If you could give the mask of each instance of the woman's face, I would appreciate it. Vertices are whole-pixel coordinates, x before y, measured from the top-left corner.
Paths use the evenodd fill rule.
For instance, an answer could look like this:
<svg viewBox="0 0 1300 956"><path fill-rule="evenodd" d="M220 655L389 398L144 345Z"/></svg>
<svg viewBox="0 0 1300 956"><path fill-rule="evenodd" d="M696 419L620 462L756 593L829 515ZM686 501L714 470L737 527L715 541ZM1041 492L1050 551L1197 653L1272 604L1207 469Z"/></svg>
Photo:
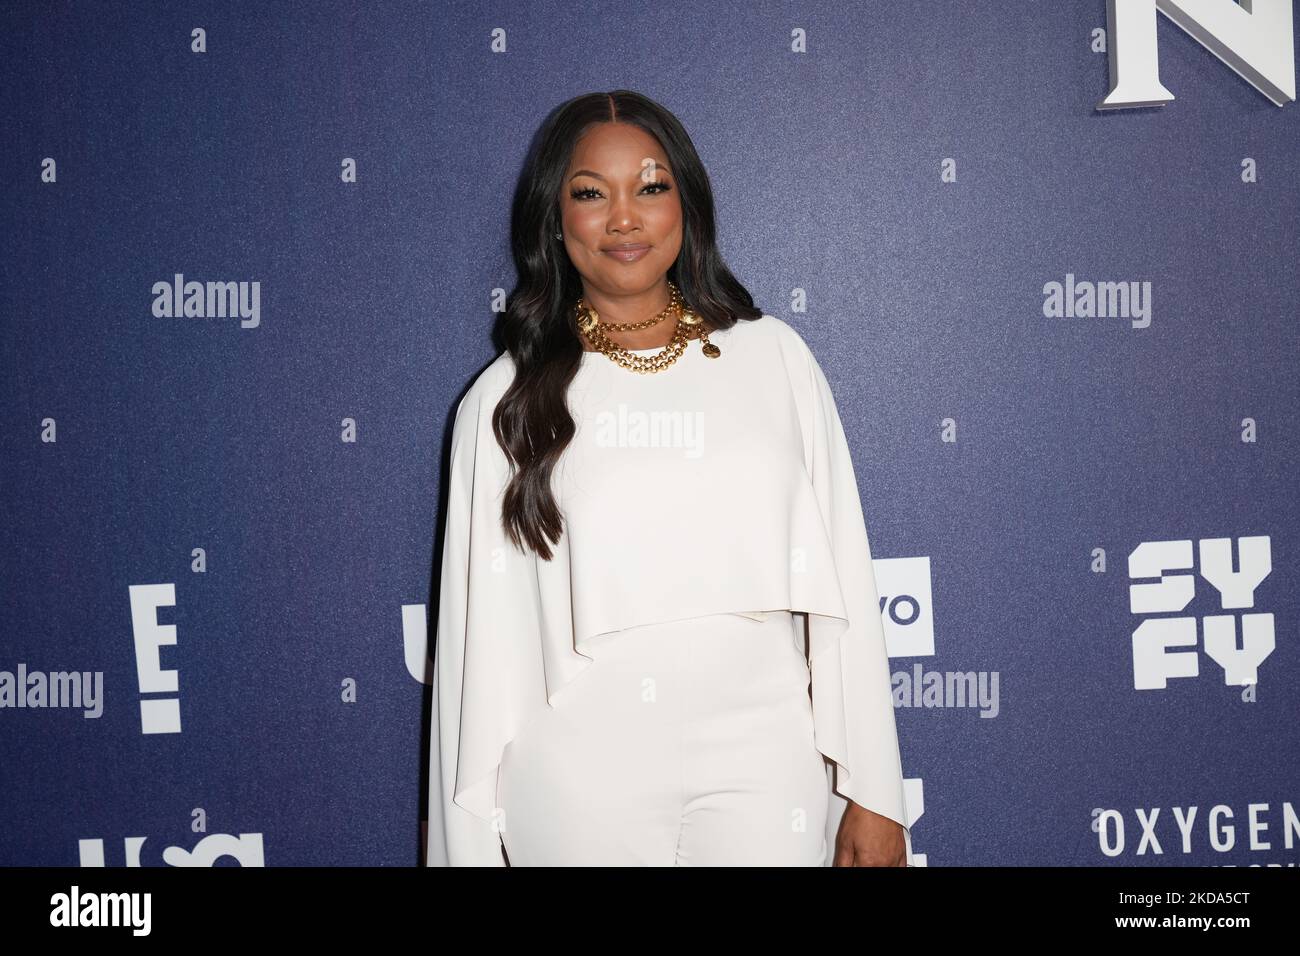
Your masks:
<svg viewBox="0 0 1300 956"><path fill-rule="evenodd" d="M560 203L562 229L566 251L582 278L587 300L597 299L642 294L661 286L666 290L666 274L678 256L682 240L682 214L677 185L663 150L655 138L634 125L609 122L591 127L576 144L561 192ZM632 246L628 252L619 254L620 246Z"/></svg>

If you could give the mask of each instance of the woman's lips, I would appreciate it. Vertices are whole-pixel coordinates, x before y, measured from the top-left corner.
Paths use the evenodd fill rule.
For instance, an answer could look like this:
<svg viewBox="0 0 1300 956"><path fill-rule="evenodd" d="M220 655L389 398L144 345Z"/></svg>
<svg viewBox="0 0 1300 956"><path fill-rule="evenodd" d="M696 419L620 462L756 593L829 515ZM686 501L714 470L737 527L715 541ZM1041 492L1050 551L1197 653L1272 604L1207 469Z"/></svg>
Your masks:
<svg viewBox="0 0 1300 956"><path fill-rule="evenodd" d="M641 244L627 247L614 247L603 250L605 254L625 262L633 262L638 260L648 253L650 246Z"/></svg>

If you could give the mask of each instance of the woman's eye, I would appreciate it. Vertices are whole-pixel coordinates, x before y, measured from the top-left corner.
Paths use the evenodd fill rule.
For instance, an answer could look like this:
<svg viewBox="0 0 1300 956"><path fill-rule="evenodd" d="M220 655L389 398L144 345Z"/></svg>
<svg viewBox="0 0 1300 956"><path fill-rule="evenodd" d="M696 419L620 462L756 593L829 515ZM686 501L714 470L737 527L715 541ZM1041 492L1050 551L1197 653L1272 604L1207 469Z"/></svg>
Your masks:
<svg viewBox="0 0 1300 956"><path fill-rule="evenodd" d="M576 200L583 200L600 197L601 193L593 187L586 187L571 192L571 196ZM667 183L658 181L646 184L641 191L654 190L649 194L654 195L671 189Z"/></svg>

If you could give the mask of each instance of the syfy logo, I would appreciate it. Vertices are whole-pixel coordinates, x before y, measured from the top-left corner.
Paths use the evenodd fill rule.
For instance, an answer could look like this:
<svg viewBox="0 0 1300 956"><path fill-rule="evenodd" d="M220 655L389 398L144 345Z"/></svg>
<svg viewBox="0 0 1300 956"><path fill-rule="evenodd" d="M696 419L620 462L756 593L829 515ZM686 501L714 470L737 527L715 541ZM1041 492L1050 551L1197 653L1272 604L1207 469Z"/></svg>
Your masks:
<svg viewBox="0 0 1300 956"><path fill-rule="evenodd" d="M1142 542L1128 557L1130 579L1158 579L1153 583L1130 584L1130 607L1133 614L1166 614L1184 611L1195 597L1197 576L1192 573L1168 573L1193 570L1192 540ZM1170 616L1145 619L1132 633L1134 689L1165 689L1168 678L1199 676L1197 621L1196 616ZM1253 700L1259 664L1275 649L1274 616L1270 613L1228 614L1203 616L1203 651L1223 669L1225 685L1251 686L1242 699ZM1237 538L1239 570L1233 571L1232 541L1228 537L1199 540L1199 576L1217 589L1222 610L1234 610L1255 607L1254 594L1259 583L1271 573L1271 549L1268 535ZM1188 651L1170 651L1174 647L1194 648ZM1237 635L1237 620L1241 626L1240 642Z"/></svg>
<svg viewBox="0 0 1300 956"><path fill-rule="evenodd" d="M1097 110L1165 105L1175 98L1159 81L1156 29L1156 10L1188 34L1279 107L1296 99L1296 83L1292 0L1108 0L1108 32L1110 92L1097 106Z"/></svg>

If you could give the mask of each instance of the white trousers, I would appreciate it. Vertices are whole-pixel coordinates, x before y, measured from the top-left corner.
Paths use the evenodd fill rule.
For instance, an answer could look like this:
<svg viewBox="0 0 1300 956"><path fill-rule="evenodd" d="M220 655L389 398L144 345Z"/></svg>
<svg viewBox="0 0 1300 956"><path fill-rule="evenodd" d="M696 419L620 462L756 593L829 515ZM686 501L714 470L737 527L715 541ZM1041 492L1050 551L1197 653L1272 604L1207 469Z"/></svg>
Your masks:
<svg viewBox="0 0 1300 956"><path fill-rule="evenodd" d="M808 668L802 638L790 611L774 611L763 622L728 613L633 628L598 637L589 648L594 662L538 718L529 721L506 747L497 781L502 840L511 866L822 866L826 858L827 766L814 744Z"/></svg>

